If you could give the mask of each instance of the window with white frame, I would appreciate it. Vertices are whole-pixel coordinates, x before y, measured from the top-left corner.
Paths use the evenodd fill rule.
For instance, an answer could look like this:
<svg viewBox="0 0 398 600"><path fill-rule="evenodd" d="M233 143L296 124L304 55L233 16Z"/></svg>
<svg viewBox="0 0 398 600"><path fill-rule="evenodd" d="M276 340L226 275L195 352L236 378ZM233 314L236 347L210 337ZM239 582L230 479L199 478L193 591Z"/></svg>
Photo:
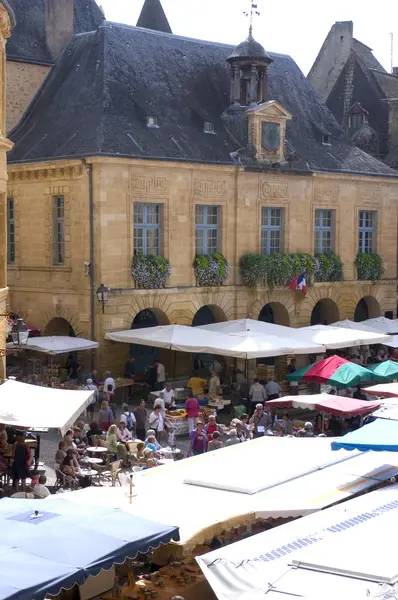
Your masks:
<svg viewBox="0 0 398 600"><path fill-rule="evenodd" d="M161 233L161 211L162 205L153 203L142 203L138 202L134 204L134 255L160 255Z"/></svg>
<svg viewBox="0 0 398 600"><path fill-rule="evenodd" d="M204 132L208 134L215 134L215 128L214 123L205 121L204 124Z"/></svg>
<svg viewBox="0 0 398 600"><path fill-rule="evenodd" d="M65 217L64 196L55 196L53 199L53 264L58 265L63 265L65 262Z"/></svg>
<svg viewBox="0 0 398 600"><path fill-rule="evenodd" d="M7 261L9 265L15 264L15 222L14 199L12 198L7 198Z"/></svg>
<svg viewBox="0 0 398 600"><path fill-rule="evenodd" d="M196 254L199 255L213 254L220 251L220 237L219 233L220 217L220 206L214 206L196 205L195 223L196 233Z"/></svg>
<svg viewBox="0 0 398 600"><path fill-rule="evenodd" d="M274 208L262 207L261 224L261 253L267 255L282 252L282 238L283 230L282 232L283 220L283 209L279 208Z"/></svg>
<svg viewBox="0 0 398 600"><path fill-rule="evenodd" d="M358 234L358 252L365 254L372 254L375 252L376 232L376 211L362 210L359 211Z"/></svg>
<svg viewBox="0 0 398 600"><path fill-rule="evenodd" d="M326 254L332 252L333 248L333 211L328 209L317 209L315 212L315 253L321 253Z"/></svg>

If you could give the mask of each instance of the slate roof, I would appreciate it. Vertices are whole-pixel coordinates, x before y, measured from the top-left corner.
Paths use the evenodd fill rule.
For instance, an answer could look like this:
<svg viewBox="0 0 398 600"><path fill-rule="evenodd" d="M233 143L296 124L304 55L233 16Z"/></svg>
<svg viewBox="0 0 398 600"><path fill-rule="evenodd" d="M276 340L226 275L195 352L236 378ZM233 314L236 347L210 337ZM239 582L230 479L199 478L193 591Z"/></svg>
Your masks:
<svg viewBox="0 0 398 600"><path fill-rule="evenodd" d="M49 75L20 122L10 135L15 144L8 156L10 162L28 162L37 160L94 155L122 156L136 158L148 158L232 164L231 154L248 141L232 139L220 115L229 107L230 71L226 59L234 47L106 22L96 32L75 37ZM329 110L320 100L291 57L269 53L273 61L269 68L269 97L281 103L294 117L287 124L287 147L308 169L394 175L391 169L350 144ZM146 128L147 115L158 116L159 128ZM214 122L216 135L208 135L203 132L204 121ZM325 130L330 134L332 145L322 145L322 134Z"/></svg>
<svg viewBox="0 0 398 600"><path fill-rule="evenodd" d="M353 50L359 60L369 69L373 69L382 71L386 72L384 68L375 57L371 48L354 38L353 41Z"/></svg>
<svg viewBox="0 0 398 600"><path fill-rule="evenodd" d="M6 46L7 59L42 64L53 64L53 59L46 45L45 26L45 0L7 0L15 15L16 25ZM95 30L103 22L104 17L95 0L75 0L74 11L74 33L81 33Z"/></svg>
<svg viewBox="0 0 398 600"><path fill-rule="evenodd" d="M138 27L159 31L167 33L172 33L172 31L165 13L160 1L161 0L145 0L137 24Z"/></svg>

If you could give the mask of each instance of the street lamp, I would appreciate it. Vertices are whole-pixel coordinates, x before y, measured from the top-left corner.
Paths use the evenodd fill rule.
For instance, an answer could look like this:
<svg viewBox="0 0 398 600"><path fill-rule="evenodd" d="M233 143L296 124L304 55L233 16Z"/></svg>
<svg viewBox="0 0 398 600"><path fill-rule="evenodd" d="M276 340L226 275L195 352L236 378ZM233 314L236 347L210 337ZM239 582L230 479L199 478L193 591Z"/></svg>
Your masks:
<svg viewBox="0 0 398 600"><path fill-rule="evenodd" d="M109 288L102 283L98 288L96 292L97 298L100 303L101 303L102 307L102 314L104 314L105 309L105 305L108 301L110 292Z"/></svg>
<svg viewBox="0 0 398 600"><path fill-rule="evenodd" d="M29 328L22 318L18 318L14 324L11 329L11 334L12 340L15 346L19 347L26 346L29 336Z"/></svg>

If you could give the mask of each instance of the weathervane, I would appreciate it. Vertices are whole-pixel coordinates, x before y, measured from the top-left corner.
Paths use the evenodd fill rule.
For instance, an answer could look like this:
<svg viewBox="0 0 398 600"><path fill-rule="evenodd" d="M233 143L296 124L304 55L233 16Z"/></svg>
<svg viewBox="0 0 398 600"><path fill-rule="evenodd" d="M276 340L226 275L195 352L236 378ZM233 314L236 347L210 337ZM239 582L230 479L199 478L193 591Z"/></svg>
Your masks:
<svg viewBox="0 0 398 600"><path fill-rule="evenodd" d="M249 18L250 22L249 31L249 35L252 35L253 23L253 18L256 14L256 16L260 16L260 12L258 11L258 7L257 3L254 3L253 0L250 0L250 10L246 11L244 11L245 16Z"/></svg>

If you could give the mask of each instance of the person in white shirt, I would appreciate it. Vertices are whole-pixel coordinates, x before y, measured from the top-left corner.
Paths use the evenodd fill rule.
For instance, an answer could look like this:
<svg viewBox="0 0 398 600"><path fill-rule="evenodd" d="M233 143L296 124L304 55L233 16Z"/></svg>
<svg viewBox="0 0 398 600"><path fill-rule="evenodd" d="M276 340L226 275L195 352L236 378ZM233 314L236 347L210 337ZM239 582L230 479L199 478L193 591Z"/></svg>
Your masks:
<svg viewBox="0 0 398 600"><path fill-rule="evenodd" d="M163 364L159 361L156 362L157 372L157 386L159 390L163 389L165 384L166 377L165 372L165 368Z"/></svg>
<svg viewBox="0 0 398 600"><path fill-rule="evenodd" d="M253 384L250 389L249 395L251 404L250 414L254 413L255 407L258 403L263 403L266 399L266 395L265 391L264 386L260 384L259 380L256 377Z"/></svg>
<svg viewBox="0 0 398 600"><path fill-rule="evenodd" d="M113 394L115 393L116 385L114 378L112 376L110 371L105 372L105 380L103 386L104 392L110 392ZM110 390L109 386L111 386L113 390Z"/></svg>
<svg viewBox="0 0 398 600"><path fill-rule="evenodd" d="M271 379L267 384L265 388L266 395L268 400L279 398L281 392L281 388L279 384L273 380L275 379L271 377Z"/></svg>
<svg viewBox="0 0 398 600"><path fill-rule="evenodd" d="M167 408L175 406L174 398L175 398L173 389L172 388L170 384L166 384L166 386L162 391L163 397Z"/></svg>
<svg viewBox="0 0 398 600"><path fill-rule="evenodd" d="M158 397L155 399L154 404L154 409L156 408L160 408L160 411L163 418L164 419L166 415L166 406L163 392L160 392Z"/></svg>
<svg viewBox="0 0 398 600"><path fill-rule="evenodd" d="M165 421L161 413L161 408L157 405L152 412L149 417L149 427L155 431L156 440L160 441L161 436L165 428Z"/></svg>
<svg viewBox="0 0 398 600"><path fill-rule="evenodd" d="M45 484L46 484L47 480L45 475L41 475L39 478L38 483L34 486L33 491L34 495L41 498L45 498L49 496L50 495L50 491L48 489Z"/></svg>

